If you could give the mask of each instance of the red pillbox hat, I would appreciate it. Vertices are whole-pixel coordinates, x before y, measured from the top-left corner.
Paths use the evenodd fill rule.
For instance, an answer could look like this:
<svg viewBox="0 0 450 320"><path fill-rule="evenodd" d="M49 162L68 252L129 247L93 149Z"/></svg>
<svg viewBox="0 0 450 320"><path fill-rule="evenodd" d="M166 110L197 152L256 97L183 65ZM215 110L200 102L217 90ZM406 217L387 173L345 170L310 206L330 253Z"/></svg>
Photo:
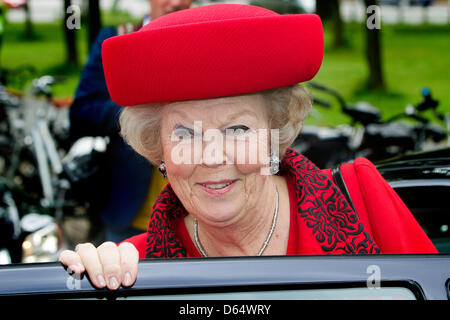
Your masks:
<svg viewBox="0 0 450 320"><path fill-rule="evenodd" d="M231 4L217 4L188 9L165 15L151 22L137 32L110 38L103 42L102 57L107 86L112 99L119 105L130 106L156 102L165 102L212 98L242 94L297 84L312 79L318 71L322 63L324 46L322 24L318 15L310 14L280 15L270 10L255 6Z"/></svg>

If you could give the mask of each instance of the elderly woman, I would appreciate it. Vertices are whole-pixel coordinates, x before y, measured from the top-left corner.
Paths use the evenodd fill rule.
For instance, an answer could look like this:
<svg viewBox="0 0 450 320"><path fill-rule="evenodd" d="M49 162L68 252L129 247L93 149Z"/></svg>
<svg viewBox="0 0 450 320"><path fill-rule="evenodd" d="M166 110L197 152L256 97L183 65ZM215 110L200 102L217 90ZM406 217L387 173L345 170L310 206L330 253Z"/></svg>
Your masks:
<svg viewBox="0 0 450 320"><path fill-rule="evenodd" d="M109 39L103 44L103 58L107 83L112 99L126 107L120 118L121 132L125 140L140 154L159 167L169 182L154 205L147 233L129 239L118 245L108 241L96 248L91 244L78 245L75 251L64 251L59 259L74 272L87 272L94 285L111 289L132 285L136 279L138 259L149 258L314 254L353 254L435 252L435 248L399 198L367 160L359 159L353 164L347 181L352 201L346 197L327 172L321 170L303 156L288 148L299 133L304 119L311 109L311 97L298 83L310 80L319 70L323 55L323 34L320 19L315 15L280 15L262 8L243 5L212 5L181 11L156 19L138 32Z"/></svg>

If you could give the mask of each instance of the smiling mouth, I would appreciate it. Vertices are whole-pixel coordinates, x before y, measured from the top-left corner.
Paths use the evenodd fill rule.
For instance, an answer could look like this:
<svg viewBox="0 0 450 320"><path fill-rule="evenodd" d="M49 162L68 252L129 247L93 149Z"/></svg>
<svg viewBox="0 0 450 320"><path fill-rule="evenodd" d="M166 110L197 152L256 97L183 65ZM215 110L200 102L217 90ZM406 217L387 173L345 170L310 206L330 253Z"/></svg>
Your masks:
<svg viewBox="0 0 450 320"><path fill-rule="evenodd" d="M213 184L201 184L204 186L211 189L222 189L232 184L234 182L227 182L229 183Z"/></svg>
<svg viewBox="0 0 450 320"><path fill-rule="evenodd" d="M199 183L202 187L213 190L222 190L233 184L233 183L237 181L238 180L225 180L223 181L215 182L211 182Z"/></svg>

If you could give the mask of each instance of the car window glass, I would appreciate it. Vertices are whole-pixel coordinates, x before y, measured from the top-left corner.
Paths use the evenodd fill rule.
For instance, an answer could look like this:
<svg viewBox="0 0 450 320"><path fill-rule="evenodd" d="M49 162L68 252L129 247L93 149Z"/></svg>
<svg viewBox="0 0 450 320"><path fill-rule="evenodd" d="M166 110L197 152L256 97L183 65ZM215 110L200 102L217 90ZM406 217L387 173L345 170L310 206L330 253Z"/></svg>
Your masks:
<svg viewBox="0 0 450 320"><path fill-rule="evenodd" d="M431 185L424 185L420 184L416 186L410 182L398 181L393 181L390 184L408 207L416 220L433 243L439 253L450 253L450 229L449 231L450 221L449 215L450 209L446 195L450 193L450 186L439 185L436 181L434 186L431 182L427 182Z"/></svg>
<svg viewBox="0 0 450 320"><path fill-rule="evenodd" d="M400 287L382 287L380 288L342 288L320 289L277 290L263 291L235 292L225 292L203 293L164 295L150 295L136 296L124 298L119 299L160 300L167 300L229 300L292 300L290 299L299 300L416 300L415 296L409 289Z"/></svg>

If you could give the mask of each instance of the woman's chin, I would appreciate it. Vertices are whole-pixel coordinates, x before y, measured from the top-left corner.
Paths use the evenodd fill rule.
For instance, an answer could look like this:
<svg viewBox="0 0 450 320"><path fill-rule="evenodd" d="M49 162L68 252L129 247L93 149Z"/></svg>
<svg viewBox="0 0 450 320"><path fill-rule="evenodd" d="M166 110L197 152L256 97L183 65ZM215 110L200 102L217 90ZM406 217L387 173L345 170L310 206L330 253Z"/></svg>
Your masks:
<svg viewBox="0 0 450 320"><path fill-rule="evenodd" d="M206 190L206 186L197 185L196 199L197 214L201 214L200 220L208 221L211 224L219 226L225 226L235 220L235 217L242 211L244 204L244 190L239 190L241 186L239 182L235 181L231 185L226 187L221 192L215 193L214 190Z"/></svg>
<svg viewBox="0 0 450 320"><path fill-rule="evenodd" d="M233 222L241 210L239 210L243 208L239 208L235 205L225 206L221 206L216 203L211 203L210 205L206 204L202 207L201 211L202 217L199 218L209 224L219 226L225 226Z"/></svg>

